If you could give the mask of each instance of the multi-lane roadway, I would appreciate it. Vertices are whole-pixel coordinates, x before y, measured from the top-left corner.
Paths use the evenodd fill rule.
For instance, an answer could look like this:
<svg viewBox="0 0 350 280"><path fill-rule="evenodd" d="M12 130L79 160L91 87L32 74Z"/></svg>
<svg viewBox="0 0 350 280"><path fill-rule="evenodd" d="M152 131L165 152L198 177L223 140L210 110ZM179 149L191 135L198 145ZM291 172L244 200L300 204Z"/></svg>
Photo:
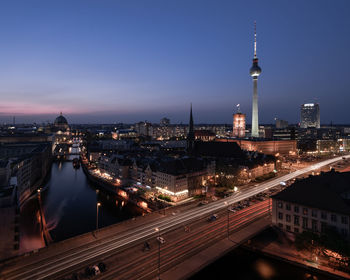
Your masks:
<svg viewBox="0 0 350 280"><path fill-rule="evenodd" d="M33 256L16 259L11 263L6 263L6 266L1 266L0 278L9 280L18 279L54 279L66 274L69 271L74 271L79 269L94 261L114 254L144 240L148 239L155 235L155 228L160 229L163 234L184 225L205 217L224 209L229 205L246 199L264 191L277 185L282 181L287 181L296 177L342 160L342 156L326 160L269 181L264 183L258 184L251 188L242 190L237 192L231 196L217 201L201 207L197 207L177 214L169 216L142 226L134 227L117 236L111 236L87 245L69 249L56 255L48 256L39 260ZM345 158L350 158L350 155L346 155Z"/></svg>

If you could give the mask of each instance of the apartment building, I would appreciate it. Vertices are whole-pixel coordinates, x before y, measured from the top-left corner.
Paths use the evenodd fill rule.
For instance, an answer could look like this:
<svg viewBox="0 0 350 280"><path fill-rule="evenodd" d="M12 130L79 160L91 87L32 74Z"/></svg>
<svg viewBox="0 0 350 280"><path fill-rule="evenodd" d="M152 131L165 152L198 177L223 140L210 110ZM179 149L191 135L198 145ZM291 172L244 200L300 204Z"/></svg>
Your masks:
<svg viewBox="0 0 350 280"><path fill-rule="evenodd" d="M325 231L327 227L331 227L335 229L346 238L350 239L350 187L349 183L350 179L350 172L339 173L333 170L326 173L322 173L318 176L313 176L297 181L292 185L272 197L272 222L281 229L289 232L300 233L304 231L312 231L317 233L321 233Z"/></svg>

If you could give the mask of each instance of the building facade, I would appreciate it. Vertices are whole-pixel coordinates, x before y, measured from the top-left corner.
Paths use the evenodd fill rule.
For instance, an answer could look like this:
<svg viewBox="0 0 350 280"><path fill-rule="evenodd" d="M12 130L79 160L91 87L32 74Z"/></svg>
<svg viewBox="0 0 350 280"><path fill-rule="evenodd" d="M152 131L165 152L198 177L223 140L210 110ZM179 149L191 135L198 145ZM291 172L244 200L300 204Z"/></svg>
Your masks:
<svg viewBox="0 0 350 280"><path fill-rule="evenodd" d="M233 115L233 137L242 138L246 137L245 136L246 122L246 118L245 114L239 113L237 113Z"/></svg>
<svg viewBox="0 0 350 280"><path fill-rule="evenodd" d="M301 114L300 127L303 128L320 128L320 111L319 104L315 103L309 103L305 104L301 104Z"/></svg>
<svg viewBox="0 0 350 280"><path fill-rule="evenodd" d="M343 236L349 239L349 235L350 207L348 203L350 196L350 187L347 182L350 178L350 172L340 173L332 171L318 176L313 176L296 182L292 185L276 195L272 196L272 222L282 230L295 233L300 233L304 231L312 231L316 233L322 233L326 232L327 228L332 228L338 231Z"/></svg>

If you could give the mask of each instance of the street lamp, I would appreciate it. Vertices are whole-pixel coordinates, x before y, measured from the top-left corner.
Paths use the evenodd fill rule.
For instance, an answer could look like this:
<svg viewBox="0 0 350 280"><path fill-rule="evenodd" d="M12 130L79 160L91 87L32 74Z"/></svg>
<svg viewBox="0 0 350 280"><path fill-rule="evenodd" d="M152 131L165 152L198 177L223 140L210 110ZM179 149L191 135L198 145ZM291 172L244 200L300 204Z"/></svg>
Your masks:
<svg viewBox="0 0 350 280"><path fill-rule="evenodd" d="M160 280L160 242L161 244L160 239L160 230L159 228L155 228L155 231L158 232L158 240L157 238L158 244L158 280Z"/></svg>
<svg viewBox="0 0 350 280"><path fill-rule="evenodd" d="M101 205L101 203L99 202L97 202L96 207L96 230L98 230L98 220L99 208Z"/></svg>

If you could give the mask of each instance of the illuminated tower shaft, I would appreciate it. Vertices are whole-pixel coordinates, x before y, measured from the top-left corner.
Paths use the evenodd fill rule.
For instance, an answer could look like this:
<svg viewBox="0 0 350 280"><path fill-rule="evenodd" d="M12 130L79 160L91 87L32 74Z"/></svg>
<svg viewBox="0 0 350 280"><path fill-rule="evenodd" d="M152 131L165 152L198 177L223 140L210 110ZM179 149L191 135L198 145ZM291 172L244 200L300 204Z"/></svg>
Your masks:
<svg viewBox="0 0 350 280"><path fill-rule="evenodd" d="M258 65L258 60L256 52L256 24L254 23L255 24L254 33L254 53L253 64L251 68L250 69L250 75L252 76L253 80L253 92L252 113L252 122L251 137L255 138L259 137L259 133L258 114L258 100L257 83L258 77L261 73L261 69Z"/></svg>
<svg viewBox="0 0 350 280"><path fill-rule="evenodd" d="M257 79L254 79L253 77L253 94L252 113L252 127L251 136L254 137L259 137L259 131L258 112L258 102L257 83Z"/></svg>

